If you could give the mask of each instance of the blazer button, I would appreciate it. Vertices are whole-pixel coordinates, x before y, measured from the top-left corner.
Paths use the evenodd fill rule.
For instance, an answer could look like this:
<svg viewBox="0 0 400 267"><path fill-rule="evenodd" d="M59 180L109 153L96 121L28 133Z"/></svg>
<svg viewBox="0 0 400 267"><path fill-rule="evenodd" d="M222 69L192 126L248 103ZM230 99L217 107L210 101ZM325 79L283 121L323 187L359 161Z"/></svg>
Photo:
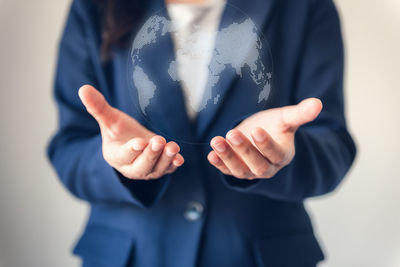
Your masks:
<svg viewBox="0 0 400 267"><path fill-rule="evenodd" d="M185 211L184 214L183 213L185 219L192 222L200 219L203 213L204 209L203 205L200 203L196 201L193 201L188 203Z"/></svg>

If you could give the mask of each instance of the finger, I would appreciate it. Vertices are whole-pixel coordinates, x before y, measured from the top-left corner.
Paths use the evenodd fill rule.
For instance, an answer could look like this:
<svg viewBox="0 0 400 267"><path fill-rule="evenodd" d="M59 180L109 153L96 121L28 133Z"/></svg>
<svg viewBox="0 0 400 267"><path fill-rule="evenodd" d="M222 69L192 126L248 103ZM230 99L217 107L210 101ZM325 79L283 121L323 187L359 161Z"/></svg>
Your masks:
<svg viewBox="0 0 400 267"><path fill-rule="evenodd" d="M147 143L144 139L140 138L134 138L122 145L118 144L114 145L115 149L111 148L104 149L104 156L107 162L112 163L112 165L123 166L121 165L131 164L147 145Z"/></svg>
<svg viewBox="0 0 400 267"><path fill-rule="evenodd" d="M170 165L166 171L167 174L175 172L175 170L179 167L183 165L184 161L184 159L182 155L178 153L175 157Z"/></svg>
<svg viewBox="0 0 400 267"><path fill-rule="evenodd" d="M155 136L150 139L149 144L144 150L133 162L131 166L131 169L133 173L140 178L146 178L152 172L155 165L162 153L166 142L164 138L160 136Z"/></svg>
<svg viewBox="0 0 400 267"><path fill-rule="evenodd" d="M107 127L108 128L114 123L118 120L119 112L118 110L110 106L107 102L102 94L97 90L93 87L89 85L85 85L80 88L78 93L80 98L82 102L85 106L88 112L96 119L99 124Z"/></svg>
<svg viewBox="0 0 400 267"><path fill-rule="evenodd" d="M235 152L245 163L253 174L257 177L267 177L272 171L271 169L275 168L263 154L255 147L253 145L249 139L245 136L238 130L232 130L227 133L227 140Z"/></svg>
<svg viewBox="0 0 400 267"><path fill-rule="evenodd" d="M226 166L224 163L218 156L215 152L216 151L211 151L208 155L207 157L210 163L223 173L227 175L232 175L230 171Z"/></svg>
<svg viewBox="0 0 400 267"><path fill-rule="evenodd" d="M246 165L238 156L232 149L223 137L217 136L219 137L214 137L211 141L211 145L214 150L219 157L224 163L231 173L238 178L248 178L252 176L252 173Z"/></svg>
<svg viewBox="0 0 400 267"><path fill-rule="evenodd" d="M272 138L264 129L258 127L254 129L253 129L251 133L252 138L254 142L258 149L262 154L265 157L273 164L277 165L281 163L285 160L286 153L285 152L279 144L275 142Z"/></svg>
<svg viewBox="0 0 400 267"><path fill-rule="evenodd" d="M283 121L286 126L291 129L296 129L300 126L313 120L318 116L322 109L322 103L319 99L315 98L309 98L302 101L296 105L283 107L281 108L282 116Z"/></svg>
<svg viewBox="0 0 400 267"><path fill-rule="evenodd" d="M153 170L152 175L156 177L162 176L165 173L180 150L179 146L174 142L170 142L165 145L163 152L155 166Z"/></svg>
<svg viewBox="0 0 400 267"><path fill-rule="evenodd" d="M175 172L175 171L178 167L173 164L171 164L168 168L165 173L168 174Z"/></svg>
<svg viewBox="0 0 400 267"><path fill-rule="evenodd" d="M184 159L182 155L181 154L177 154L173 160L172 163L173 166L178 167L182 166L184 162Z"/></svg>

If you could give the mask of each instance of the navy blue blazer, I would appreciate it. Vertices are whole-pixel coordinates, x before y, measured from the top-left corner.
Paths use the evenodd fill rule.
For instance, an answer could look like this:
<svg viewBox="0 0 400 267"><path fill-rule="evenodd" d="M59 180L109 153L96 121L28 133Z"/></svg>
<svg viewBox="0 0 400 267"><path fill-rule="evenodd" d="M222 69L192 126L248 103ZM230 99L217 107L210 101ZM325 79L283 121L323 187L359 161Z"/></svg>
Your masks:
<svg viewBox="0 0 400 267"><path fill-rule="evenodd" d="M269 41L274 67L273 87L265 109L294 104L307 97L320 97L325 107L315 121L299 128L295 138L296 154L292 162L271 179L245 181L224 175L208 163L206 157L210 149L208 143L215 135L223 135L245 117L259 111L246 87L250 86L248 79L234 79L232 75L226 75L216 87L221 98L218 104L201 112L194 124L189 123L179 85L166 78L157 64L169 61L173 56L172 46L168 43L149 56L148 64L153 71L153 78L164 83L160 95L154 97L160 100L155 111L149 113L151 123L142 116L129 90L130 85L126 76L129 49L116 48L110 61L103 63L99 58L100 36L100 20L98 8L90 0L75 0L72 4L60 45L55 87L55 96L59 113L59 127L48 148L48 154L61 180L73 195L90 203L91 210L87 226L73 252L82 257L85 266L174 266L313 266L324 257L313 232L312 224L303 204L304 199L330 192L338 185L350 167L355 156L355 146L346 128L342 85L343 75L343 48L338 14L331 0L251 0L228 0L232 4L250 16L260 28ZM186 163L174 173L152 181L128 180L106 163L102 156L101 139L97 123L86 111L78 97L78 88L84 84L91 84L102 92L110 104L132 116L148 128L167 137L176 138ZM154 0L145 11L162 8L164 0ZM196 145L178 140L190 140L204 145ZM143 13L137 13L138 25ZM233 14L224 14L223 21Z"/></svg>

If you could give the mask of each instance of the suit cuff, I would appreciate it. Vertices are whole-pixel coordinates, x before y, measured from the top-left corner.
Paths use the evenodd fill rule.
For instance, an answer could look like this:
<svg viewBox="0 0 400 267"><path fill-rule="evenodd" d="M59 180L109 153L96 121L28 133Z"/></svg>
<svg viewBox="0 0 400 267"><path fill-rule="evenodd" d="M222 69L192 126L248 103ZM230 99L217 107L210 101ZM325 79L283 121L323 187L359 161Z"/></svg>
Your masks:
<svg viewBox="0 0 400 267"><path fill-rule="evenodd" d="M241 179L228 175L226 175L222 174L223 178L223 183L229 188L235 190L244 192L253 190L251 189L255 187L261 182L261 179L252 179L254 180Z"/></svg>
<svg viewBox="0 0 400 267"><path fill-rule="evenodd" d="M121 174L121 173L114 169L115 173L117 174L118 178L123 185L127 188L133 198L143 207L147 208L152 206L158 202L161 198L167 187L170 179L170 175L166 175L160 178L151 180L135 180L127 178Z"/></svg>

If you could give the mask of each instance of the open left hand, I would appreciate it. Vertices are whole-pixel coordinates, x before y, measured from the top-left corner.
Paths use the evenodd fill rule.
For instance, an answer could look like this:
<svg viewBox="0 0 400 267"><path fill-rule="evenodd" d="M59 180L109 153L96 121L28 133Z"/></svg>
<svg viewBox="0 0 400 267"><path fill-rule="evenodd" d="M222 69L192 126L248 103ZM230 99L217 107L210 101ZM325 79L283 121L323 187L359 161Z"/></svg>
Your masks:
<svg viewBox="0 0 400 267"><path fill-rule="evenodd" d="M277 108L261 111L249 117L243 121L236 127L228 132L225 139L220 136L214 137L211 141L211 146L213 149L208 155L209 162L225 174L234 176L243 179L266 178L271 178L282 168L291 162L295 154L294 135L297 130L300 126L313 120L318 116L322 109L322 104L320 100L315 98L308 98L296 105Z"/></svg>

